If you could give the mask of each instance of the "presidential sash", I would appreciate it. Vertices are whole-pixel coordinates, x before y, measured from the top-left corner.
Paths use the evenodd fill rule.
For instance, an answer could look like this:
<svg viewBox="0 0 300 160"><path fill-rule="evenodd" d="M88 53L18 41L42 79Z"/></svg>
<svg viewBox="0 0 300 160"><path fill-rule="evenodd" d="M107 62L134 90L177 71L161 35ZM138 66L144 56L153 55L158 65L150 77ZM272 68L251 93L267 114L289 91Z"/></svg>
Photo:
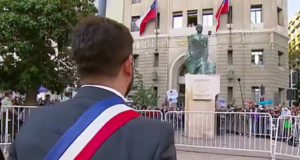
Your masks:
<svg viewBox="0 0 300 160"><path fill-rule="evenodd" d="M117 130L132 119L137 117L140 115L132 109L128 107L122 98L118 96L113 96L113 97L106 99L100 101L93 105L76 121L74 125L69 128L63 135L50 151L44 160L89 160L101 145Z"/></svg>

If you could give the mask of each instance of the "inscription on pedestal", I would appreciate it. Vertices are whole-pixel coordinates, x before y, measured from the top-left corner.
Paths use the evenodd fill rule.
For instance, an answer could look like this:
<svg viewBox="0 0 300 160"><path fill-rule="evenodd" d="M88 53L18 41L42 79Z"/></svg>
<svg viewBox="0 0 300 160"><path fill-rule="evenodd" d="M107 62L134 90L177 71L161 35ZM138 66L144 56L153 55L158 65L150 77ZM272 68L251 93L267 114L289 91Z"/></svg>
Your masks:
<svg viewBox="0 0 300 160"><path fill-rule="evenodd" d="M192 90L193 90L192 96L193 94L193 100L212 100L211 82L211 80L207 79L206 79L198 79L193 82Z"/></svg>

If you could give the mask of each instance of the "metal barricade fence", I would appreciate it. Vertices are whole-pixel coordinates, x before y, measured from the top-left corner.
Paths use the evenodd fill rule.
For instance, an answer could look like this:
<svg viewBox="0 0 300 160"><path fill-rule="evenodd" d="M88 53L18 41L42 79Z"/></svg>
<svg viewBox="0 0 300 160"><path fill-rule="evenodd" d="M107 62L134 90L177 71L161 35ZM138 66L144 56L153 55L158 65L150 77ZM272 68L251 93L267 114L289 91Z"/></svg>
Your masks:
<svg viewBox="0 0 300 160"><path fill-rule="evenodd" d="M137 112L141 115L145 117L148 117L149 118L163 121L163 113L161 111L157 110L136 110L136 112Z"/></svg>
<svg viewBox="0 0 300 160"><path fill-rule="evenodd" d="M281 116L278 118L272 118L270 114L266 113L236 112L217 112L171 111L168 112L164 115L160 110L135 110L143 116L153 119L164 121L172 125L174 130L175 144L178 146L197 147L204 148L213 148L231 150L237 150L263 152L269 153L272 156L286 156L300 158L300 116ZM3 105L1 108L0 120L1 119L0 147L6 152L9 146L14 139L20 128L32 110L39 106L7 106ZM272 143L272 139L275 139L275 144Z"/></svg>
<svg viewBox="0 0 300 160"><path fill-rule="evenodd" d="M273 134L274 132L271 127L273 121L271 115L267 113L258 113L236 112L200 112L178 111L167 112L165 116L165 121L171 124L175 133L175 143L179 146L195 147L210 148L214 148L232 150L254 151L259 152L264 152L269 153L271 157L273 148L272 143Z"/></svg>
<svg viewBox="0 0 300 160"><path fill-rule="evenodd" d="M1 112L0 116L1 120L1 128L0 147L4 150L2 151L6 152L8 147L15 138L16 135L19 131L22 125L26 120L27 117L33 109L37 108L37 106L12 106L2 105L1 108Z"/></svg>
<svg viewBox="0 0 300 160"><path fill-rule="evenodd" d="M300 136L300 116L287 116L283 115L278 118L276 128L277 132L275 137L276 139L274 147L274 155L277 157L282 156L286 156L296 158L300 158L300 148L299 144Z"/></svg>

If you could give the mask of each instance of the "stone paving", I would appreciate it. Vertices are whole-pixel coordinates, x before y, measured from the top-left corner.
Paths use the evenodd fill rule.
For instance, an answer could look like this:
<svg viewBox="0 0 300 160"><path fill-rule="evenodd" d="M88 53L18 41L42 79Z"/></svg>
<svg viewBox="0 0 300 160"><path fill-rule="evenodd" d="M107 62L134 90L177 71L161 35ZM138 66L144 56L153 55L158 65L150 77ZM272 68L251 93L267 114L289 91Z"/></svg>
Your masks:
<svg viewBox="0 0 300 160"><path fill-rule="evenodd" d="M177 151L177 160L269 160L272 158L266 158L248 157L235 156L225 155L217 154L199 153L193 152Z"/></svg>
<svg viewBox="0 0 300 160"><path fill-rule="evenodd" d="M197 138L191 138L185 137L182 131L175 131L175 136L174 134L176 144L179 144L179 146L193 146L193 148L201 148L201 152L211 152L211 150L216 150L219 148L225 149L227 153L227 151L231 151L238 150L232 153L246 151L252 153L257 152L259 156L266 155L270 157L271 150L275 149L276 153L280 153L286 155L292 155L300 158L300 146L295 147L289 146L286 142L278 141L272 140L265 136L257 137L254 136L252 137L240 135L228 134L217 136L212 140L204 138L201 139ZM275 143L277 145L274 149Z"/></svg>
<svg viewBox="0 0 300 160"><path fill-rule="evenodd" d="M269 151L274 143L276 142L265 137L250 137L239 135L235 135L229 134L227 135L217 136L212 140L204 139L188 138L183 136L183 132L175 131L175 138L176 144L181 144L176 146L178 160L270 160L272 159ZM300 154L300 147L292 147L283 142L278 141L277 143L276 152L288 155L298 156L298 158L294 158L286 156L276 156L276 160L299 160ZM4 145L1 146L3 150Z"/></svg>

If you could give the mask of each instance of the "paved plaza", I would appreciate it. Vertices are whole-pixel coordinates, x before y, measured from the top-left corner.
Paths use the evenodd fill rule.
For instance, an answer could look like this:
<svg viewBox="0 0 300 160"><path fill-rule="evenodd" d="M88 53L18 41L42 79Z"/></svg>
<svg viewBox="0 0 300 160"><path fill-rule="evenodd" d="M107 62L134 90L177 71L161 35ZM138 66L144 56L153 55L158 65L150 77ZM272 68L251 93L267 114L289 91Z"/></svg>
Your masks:
<svg viewBox="0 0 300 160"><path fill-rule="evenodd" d="M294 147L290 146L285 142L277 141L275 144L275 140L272 140L265 136L258 137L252 136L252 137L240 135L229 134L225 134L217 136L213 139L199 138L190 138L186 137L182 131L175 131L175 141L177 145L178 153L179 160L184 160L184 157L201 157L203 156L208 158L207 160L216 158L221 157L218 159L230 160L230 159L234 160L237 159L242 160L244 159L247 160L247 157L252 157L249 159L272 159L270 154L273 149L278 153L282 155L292 155L296 157L300 157L300 146ZM276 155L277 159L285 159L292 160L292 158L286 156L282 156ZM244 157L242 159L239 157Z"/></svg>
<svg viewBox="0 0 300 160"><path fill-rule="evenodd" d="M234 156L218 154L214 154L202 153L193 152L177 151L177 159L180 160L270 160L270 158L264 158L250 157Z"/></svg>
<svg viewBox="0 0 300 160"><path fill-rule="evenodd" d="M270 153L271 148L275 146L275 141L268 138L264 136L260 137L252 137L240 135L229 134L225 134L218 136L211 140L204 138L201 139L197 138L189 138L184 135L183 131L175 130L175 138L177 153L177 159L180 160L272 160L272 157ZM292 147L283 142L278 141L276 144L276 152L285 155L289 155L300 156L300 147ZM277 155L275 160L299 160L299 158L294 158L287 156L281 156ZM0 146L3 150L5 145ZM7 149L9 146L7 144Z"/></svg>

